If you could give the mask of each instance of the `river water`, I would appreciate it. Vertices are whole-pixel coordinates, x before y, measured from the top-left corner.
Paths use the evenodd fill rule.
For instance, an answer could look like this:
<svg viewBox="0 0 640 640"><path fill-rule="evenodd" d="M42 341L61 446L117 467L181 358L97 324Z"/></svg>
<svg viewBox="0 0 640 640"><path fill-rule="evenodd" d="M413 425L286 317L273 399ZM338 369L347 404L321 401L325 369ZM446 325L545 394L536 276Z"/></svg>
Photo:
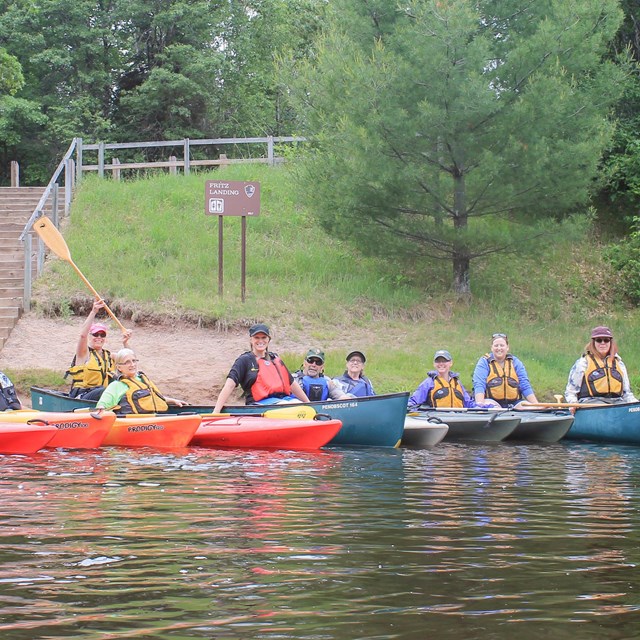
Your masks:
<svg viewBox="0 0 640 640"><path fill-rule="evenodd" d="M636 638L640 633L640 534L640 448L566 443L542 446L441 444L431 449L335 449L316 452L285 452L191 449L169 452L146 450L49 451L33 456L0 456L0 639L160 639L213 638L277 640L425 639L488 640L495 638L614 639Z"/></svg>

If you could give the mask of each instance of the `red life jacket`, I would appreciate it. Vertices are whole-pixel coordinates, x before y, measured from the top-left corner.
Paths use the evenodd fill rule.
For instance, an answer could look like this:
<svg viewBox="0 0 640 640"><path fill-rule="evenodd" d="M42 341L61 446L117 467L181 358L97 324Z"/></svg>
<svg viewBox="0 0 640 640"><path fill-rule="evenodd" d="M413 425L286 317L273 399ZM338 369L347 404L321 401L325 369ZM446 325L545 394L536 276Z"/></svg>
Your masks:
<svg viewBox="0 0 640 640"><path fill-rule="evenodd" d="M289 373L285 365L279 357L275 356L272 360L266 360L263 358L257 358L258 370L256 380L251 388L251 395L256 402L272 396L283 396L290 395L291 387L289 380Z"/></svg>

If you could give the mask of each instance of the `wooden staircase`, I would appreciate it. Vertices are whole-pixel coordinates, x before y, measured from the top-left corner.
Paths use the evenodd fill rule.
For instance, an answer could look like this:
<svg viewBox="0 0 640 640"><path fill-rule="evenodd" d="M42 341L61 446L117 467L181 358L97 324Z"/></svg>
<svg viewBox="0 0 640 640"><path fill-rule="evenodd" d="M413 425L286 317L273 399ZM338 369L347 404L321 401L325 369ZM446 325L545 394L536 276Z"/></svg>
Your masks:
<svg viewBox="0 0 640 640"><path fill-rule="evenodd" d="M38 187L0 187L0 349L3 347L12 330L17 323L23 311L24 283L24 246L19 237L44 192L44 188ZM47 206L44 211L51 207Z"/></svg>

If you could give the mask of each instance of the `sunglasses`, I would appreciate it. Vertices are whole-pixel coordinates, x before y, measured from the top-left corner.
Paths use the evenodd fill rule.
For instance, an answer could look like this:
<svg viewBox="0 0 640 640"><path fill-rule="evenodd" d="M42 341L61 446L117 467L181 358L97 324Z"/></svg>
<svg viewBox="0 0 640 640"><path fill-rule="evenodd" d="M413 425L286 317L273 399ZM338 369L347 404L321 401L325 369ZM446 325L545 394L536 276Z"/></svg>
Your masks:
<svg viewBox="0 0 640 640"><path fill-rule="evenodd" d="M310 364L314 364L319 366L323 365L323 361L319 358L312 357L306 359L306 362Z"/></svg>
<svg viewBox="0 0 640 640"><path fill-rule="evenodd" d="M106 333L104 332L98 332L90 334L94 337L106 338Z"/></svg>
<svg viewBox="0 0 640 640"><path fill-rule="evenodd" d="M598 338L594 338L594 342L599 343L609 343L611 342L611 338L601 337L596 337Z"/></svg>
<svg viewBox="0 0 640 640"><path fill-rule="evenodd" d="M492 339L502 338L506 340L507 338L507 334L503 333L496 333L492 334Z"/></svg>

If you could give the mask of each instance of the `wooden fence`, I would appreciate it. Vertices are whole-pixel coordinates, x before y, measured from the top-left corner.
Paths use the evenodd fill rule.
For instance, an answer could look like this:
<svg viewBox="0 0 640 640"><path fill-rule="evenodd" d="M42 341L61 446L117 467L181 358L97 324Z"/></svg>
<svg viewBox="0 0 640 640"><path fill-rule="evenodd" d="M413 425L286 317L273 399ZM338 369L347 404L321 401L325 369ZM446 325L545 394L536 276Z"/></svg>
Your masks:
<svg viewBox="0 0 640 640"><path fill-rule="evenodd" d="M23 308L27 312L30 308L32 279L40 273L44 257L45 246L38 237L35 250L37 259L37 272L33 275L31 266L34 255L33 240L36 234L31 230L35 220L44 214L44 207L50 196L55 199L56 219L58 208L58 190L64 193L64 208L61 207L61 215L69 215L75 185L81 181L84 172L96 171L101 178L105 176L105 172L110 172L113 179L119 180L123 171L130 170L167 170L171 173L177 173L179 169L187 176L194 167L218 166L235 163L266 163L272 165L282 162L283 158L276 155L276 145L303 142L306 138L293 136L267 136L248 138L226 138L145 142L84 144L82 138L74 138L63 158L54 172L38 204L31 215L20 236L24 244L25 263ZM195 159L191 157L193 148L217 148L236 145L260 145L267 150L264 155L252 155L246 158L228 158L226 154L219 154L218 158L204 159ZM179 148L183 151L181 159L172 154L167 160L147 162L120 162L115 154L118 150L149 149L155 148ZM97 152L97 162L93 164L85 164L83 160L85 153ZM12 182L15 171L15 180L19 183L19 167L12 164ZM106 153L113 155L110 162L105 162Z"/></svg>

